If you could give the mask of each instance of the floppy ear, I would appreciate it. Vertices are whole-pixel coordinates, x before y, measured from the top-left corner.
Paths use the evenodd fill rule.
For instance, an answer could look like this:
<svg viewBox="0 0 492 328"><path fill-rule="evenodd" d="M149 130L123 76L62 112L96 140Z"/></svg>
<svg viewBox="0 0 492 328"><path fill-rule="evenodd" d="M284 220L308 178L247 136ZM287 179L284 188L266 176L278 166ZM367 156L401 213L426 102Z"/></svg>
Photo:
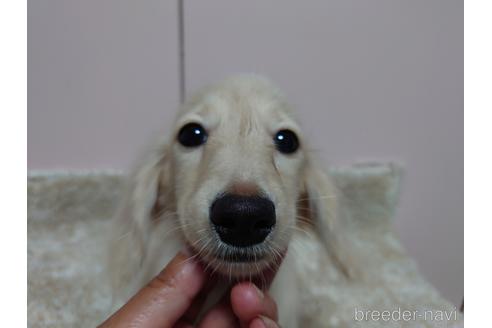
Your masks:
<svg viewBox="0 0 492 328"><path fill-rule="evenodd" d="M128 210L136 224L145 231L149 226L153 220L157 219L167 210L171 208L171 204L170 199L171 195L170 180L170 169L168 143L163 143L144 158L131 177L129 182L130 184L127 196L126 202L130 207Z"/></svg>
<svg viewBox="0 0 492 328"><path fill-rule="evenodd" d="M137 273L146 255L148 236L152 229L153 221L163 214L172 203L169 199L172 191L169 187L170 172L169 149L168 142L163 141L148 151L127 181L125 191L121 203L113 220L109 259L111 279L113 287L113 299L122 300L128 299L133 291L127 285L132 281L132 277Z"/></svg>
<svg viewBox="0 0 492 328"><path fill-rule="evenodd" d="M351 262L348 249L348 244L345 238L344 229L337 214L338 198L336 188L329 175L319 167L313 164L313 160L309 159L304 171L304 187L300 197L301 205L304 210L304 214L313 226L315 231L331 256L333 261L345 275L350 277L353 275Z"/></svg>

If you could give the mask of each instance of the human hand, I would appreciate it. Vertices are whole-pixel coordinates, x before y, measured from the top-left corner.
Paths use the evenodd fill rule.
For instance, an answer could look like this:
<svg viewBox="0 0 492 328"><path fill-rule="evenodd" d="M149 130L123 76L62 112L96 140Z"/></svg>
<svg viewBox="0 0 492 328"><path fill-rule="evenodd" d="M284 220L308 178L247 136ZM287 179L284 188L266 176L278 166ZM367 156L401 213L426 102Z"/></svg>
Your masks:
<svg viewBox="0 0 492 328"><path fill-rule="evenodd" d="M201 266L187 257L182 253L178 253L170 263L150 282L144 287L121 308L98 327L100 328L119 327L151 328L192 327L196 313L195 309L198 302L197 297L204 286L207 278ZM273 299L266 293L260 291L253 283L246 282L235 285L228 296L204 315L198 327L207 328L235 327L262 328L271 328L278 327L276 322L278 318L277 307Z"/></svg>

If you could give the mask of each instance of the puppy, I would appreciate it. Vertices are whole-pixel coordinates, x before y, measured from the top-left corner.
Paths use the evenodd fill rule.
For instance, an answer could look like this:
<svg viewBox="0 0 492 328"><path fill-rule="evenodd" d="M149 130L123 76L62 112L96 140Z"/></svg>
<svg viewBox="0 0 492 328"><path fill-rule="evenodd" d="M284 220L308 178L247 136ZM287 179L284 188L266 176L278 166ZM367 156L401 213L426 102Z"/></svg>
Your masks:
<svg viewBox="0 0 492 328"><path fill-rule="evenodd" d="M269 291L277 302L281 326L286 327L297 327L299 318L297 299L296 252L288 246L298 235L311 230L310 236L324 244L337 263L343 266L337 232L335 191L327 174L320 170L311 155L298 123L283 96L267 79L253 75L242 75L204 89L182 106L169 136L162 138L143 158L129 181L128 189L114 222L114 233L110 249L110 266L113 295L113 308L118 308L167 264L177 251L186 247L203 264L207 272L220 281L214 289L223 291L236 281L251 280Z"/></svg>

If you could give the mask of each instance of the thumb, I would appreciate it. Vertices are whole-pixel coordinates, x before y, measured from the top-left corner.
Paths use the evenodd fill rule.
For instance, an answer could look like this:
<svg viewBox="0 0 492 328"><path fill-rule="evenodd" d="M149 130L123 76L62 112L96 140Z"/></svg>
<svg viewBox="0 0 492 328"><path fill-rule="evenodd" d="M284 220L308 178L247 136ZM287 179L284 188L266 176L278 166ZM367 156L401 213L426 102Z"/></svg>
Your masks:
<svg viewBox="0 0 492 328"><path fill-rule="evenodd" d="M117 327L139 327L143 328L158 327L172 327L186 311L202 287L205 281L205 275L200 265L188 258L182 253L178 253L168 265L154 278L134 296L119 310L100 326L100 328Z"/></svg>

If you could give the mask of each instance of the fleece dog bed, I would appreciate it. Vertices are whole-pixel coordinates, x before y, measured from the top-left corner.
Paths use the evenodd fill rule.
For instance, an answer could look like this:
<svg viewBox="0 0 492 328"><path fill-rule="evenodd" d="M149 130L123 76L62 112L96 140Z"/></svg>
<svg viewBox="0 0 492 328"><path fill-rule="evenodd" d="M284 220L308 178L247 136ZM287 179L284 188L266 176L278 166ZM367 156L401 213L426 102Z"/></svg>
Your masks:
<svg viewBox="0 0 492 328"><path fill-rule="evenodd" d="M351 238L360 254L370 278L357 281L347 281L334 267L324 263L322 258L317 258L313 244L305 243L309 256L300 257L305 263L305 270L299 273L307 279L317 282L316 287L305 287L301 295L292 295L302 299L303 327L451 327L462 322L462 316L451 303L442 298L436 290L419 273L414 261L408 257L391 228L393 216L397 202L401 170L393 164L366 164L331 170L341 195L341 217L347 227ZM31 172L28 177L28 216L27 221L28 245L28 327L94 327L101 321L110 301L108 284L104 271L106 252L105 240L109 229L109 221L116 207L124 182L124 176L117 172Z"/></svg>

